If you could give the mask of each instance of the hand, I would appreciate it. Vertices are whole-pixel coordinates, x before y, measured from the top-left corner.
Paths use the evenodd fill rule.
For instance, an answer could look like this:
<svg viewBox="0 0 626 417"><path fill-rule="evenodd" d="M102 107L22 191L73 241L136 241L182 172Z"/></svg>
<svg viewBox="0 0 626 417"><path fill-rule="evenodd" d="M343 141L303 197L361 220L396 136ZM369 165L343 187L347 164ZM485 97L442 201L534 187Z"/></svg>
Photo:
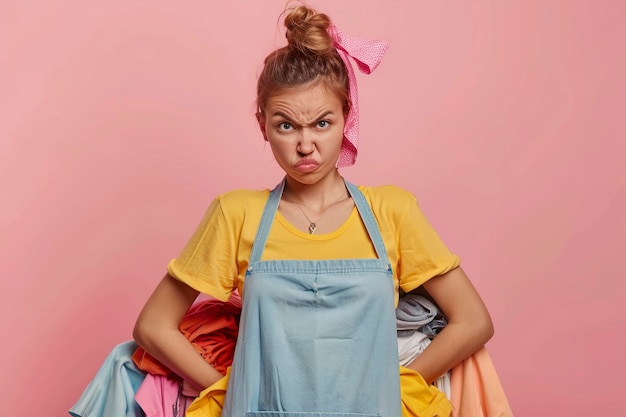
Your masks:
<svg viewBox="0 0 626 417"><path fill-rule="evenodd" d="M197 397L200 393L202 390L196 387L187 381L183 379L182 390L182 394L189 397Z"/></svg>

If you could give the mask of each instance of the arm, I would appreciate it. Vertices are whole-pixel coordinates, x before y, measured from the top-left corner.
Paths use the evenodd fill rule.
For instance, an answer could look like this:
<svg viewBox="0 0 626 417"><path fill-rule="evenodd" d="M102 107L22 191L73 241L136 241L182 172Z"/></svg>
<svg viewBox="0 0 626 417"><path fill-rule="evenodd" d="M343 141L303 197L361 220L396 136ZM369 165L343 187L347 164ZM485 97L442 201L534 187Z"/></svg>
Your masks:
<svg viewBox="0 0 626 417"><path fill-rule="evenodd" d="M433 298L448 318L448 325L434 338L432 342L408 367L418 372L429 383L474 353L493 336L493 325L489 314L481 298L462 269L458 267L446 273L428 280L423 286Z"/></svg>
<svg viewBox="0 0 626 417"><path fill-rule="evenodd" d="M201 390L211 385L223 376L209 364L196 351L179 329L179 325L183 317L199 294L197 291L167 274L157 287L143 308L136 322L133 332L133 337L144 349L195 388Z"/></svg>

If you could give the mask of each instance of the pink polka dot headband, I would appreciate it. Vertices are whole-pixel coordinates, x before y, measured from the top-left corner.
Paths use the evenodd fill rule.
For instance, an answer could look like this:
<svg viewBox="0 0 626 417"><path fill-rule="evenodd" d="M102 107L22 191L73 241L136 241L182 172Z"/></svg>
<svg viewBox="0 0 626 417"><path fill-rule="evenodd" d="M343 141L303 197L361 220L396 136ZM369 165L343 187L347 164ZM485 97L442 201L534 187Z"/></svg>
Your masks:
<svg viewBox="0 0 626 417"><path fill-rule="evenodd" d="M382 60L384 54L388 47L388 42L377 40L368 40L349 36L342 32L335 26L331 24L328 30L334 42L334 46L341 57L347 69L349 81L349 96L351 104L348 114L345 121L343 142L341 152L337 164L338 168L348 167L354 164L358 153L359 135L359 119L358 92L355 72L349 59L350 56L356 63L359 70L365 74L369 74L375 70Z"/></svg>

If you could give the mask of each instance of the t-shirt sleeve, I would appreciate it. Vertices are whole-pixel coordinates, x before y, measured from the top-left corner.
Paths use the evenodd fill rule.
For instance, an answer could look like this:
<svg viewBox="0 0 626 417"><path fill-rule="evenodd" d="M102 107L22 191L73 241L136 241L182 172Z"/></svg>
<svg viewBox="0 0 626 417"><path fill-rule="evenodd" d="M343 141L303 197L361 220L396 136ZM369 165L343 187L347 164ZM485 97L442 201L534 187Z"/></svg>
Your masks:
<svg viewBox="0 0 626 417"><path fill-rule="evenodd" d="M433 277L443 274L459 266L461 261L458 256L450 251L425 216L414 196L410 193L404 204L405 214L401 221L397 230L399 251L398 268L399 286L406 292L412 291Z"/></svg>
<svg viewBox="0 0 626 417"><path fill-rule="evenodd" d="M178 257L170 261L167 268L170 275L197 290L221 300L226 301L236 286L237 269L236 260L236 228L224 213L220 197L217 197L207 210L202 220L186 245Z"/></svg>

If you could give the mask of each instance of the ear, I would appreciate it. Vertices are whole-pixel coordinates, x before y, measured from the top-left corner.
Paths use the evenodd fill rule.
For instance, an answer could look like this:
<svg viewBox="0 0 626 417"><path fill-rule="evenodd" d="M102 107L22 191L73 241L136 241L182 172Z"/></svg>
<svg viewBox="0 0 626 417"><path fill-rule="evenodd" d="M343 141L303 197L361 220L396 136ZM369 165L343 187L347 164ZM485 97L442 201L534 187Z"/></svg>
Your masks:
<svg viewBox="0 0 626 417"><path fill-rule="evenodd" d="M265 126L265 121L262 113L261 112L257 112L256 115L257 121L259 125L259 127L262 133L263 137L265 141L268 141Z"/></svg>

